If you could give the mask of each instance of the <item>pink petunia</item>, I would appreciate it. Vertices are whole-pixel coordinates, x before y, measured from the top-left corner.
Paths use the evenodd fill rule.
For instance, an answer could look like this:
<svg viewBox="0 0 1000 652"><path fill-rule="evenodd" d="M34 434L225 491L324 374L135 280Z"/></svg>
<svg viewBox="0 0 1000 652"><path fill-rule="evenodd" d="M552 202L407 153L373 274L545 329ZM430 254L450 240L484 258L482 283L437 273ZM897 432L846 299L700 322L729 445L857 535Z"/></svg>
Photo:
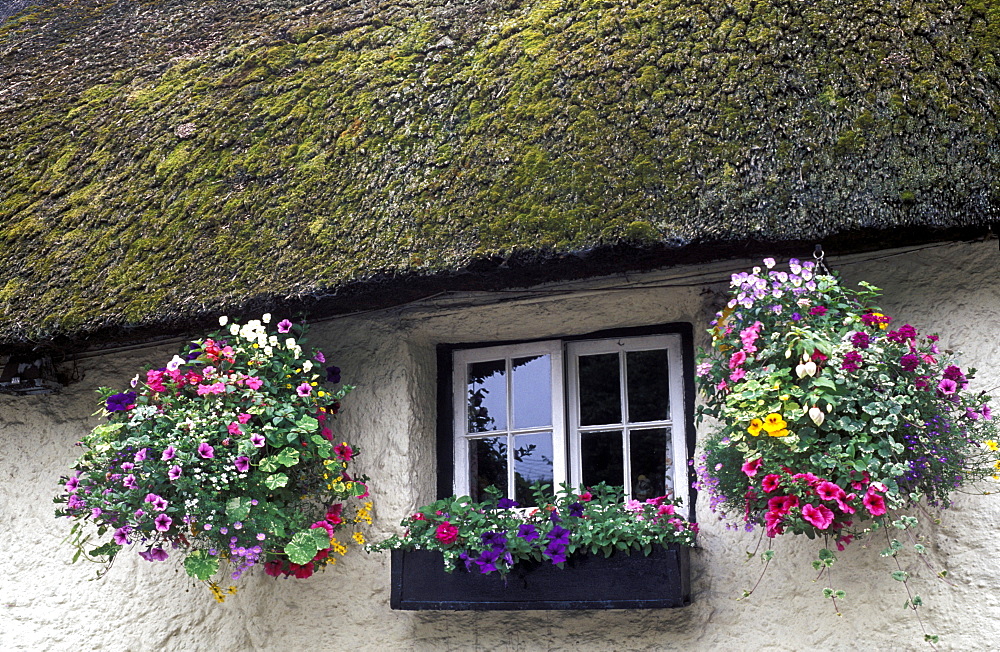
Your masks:
<svg viewBox="0 0 1000 652"><path fill-rule="evenodd" d="M250 441L255 447L260 448L264 446L266 442L265 438L261 435L255 433L250 436Z"/></svg>
<svg viewBox="0 0 1000 652"><path fill-rule="evenodd" d="M238 436L243 433L238 422L232 422L227 425L227 430L230 435Z"/></svg>
<svg viewBox="0 0 1000 652"><path fill-rule="evenodd" d="M245 379L245 383L247 387L254 390L258 390L263 385L263 381L259 378L254 376L250 376Z"/></svg>
<svg viewBox="0 0 1000 652"><path fill-rule="evenodd" d="M240 456L234 459L234 464L236 468L240 472L247 472L249 469L249 458L245 456Z"/></svg>
<svg viewBox="0 0 1000 652"><path fill-rule="evenodd" d="M814 506L810 504L805 504L802 508L802 518L818 529L823 530L827 529L833 521L834 515L830 509L824 506Z"/></svg>
<svg viewBox="0 0 1000 652"><path fill-rule="evenodd" d="M781 476L777 474L767 474L762 481L762 487L764 491L769 493L779 488Z"/></svg>
<svg viewBox="0 0 1000 652"><path fill-rule="evenodd" d="M334 447L334 451L338 458L346 462L350 462L352 460L354 453L353 448L345 442Z"/></svg>
<svg viewBox="0 0 1000 652"><path fill-rule="evenodd" d="M297 387L296 388L296 393L301 397L305 397L311 395L312 387L307 383L304 382Z"/></svg>
<svg viewBox="0 0 1000 652"><path fill-rule="evenodd" d="M178 479L182 474L182 468L178 465L173 465L168 471L167 475L169 480L174 481Z"/></svg>
<svg viewBox="0 0 1000 652"><path fill-rule="evenodd" d="M730 375L730 381L734 382L738 382L744 378L746 373L745 369L741 368L736 368Z"/></svg>
<svg viewBox="0 0 1000 652"><path fill-rule="evenodd" d="M747 356L744 351L735 351L730 358L728 365L730 369L735 369L741 365L746 361Z"/></svg>
<svg viewBox="0 0 1000 652"><path fill-rule="evenodd" d="M741 469L748 477L752 477L756 474L762 463L762 458L758 458L746 462L742 465Z"/></svg>
<svg viewBox="0 0 1000 652"><path fill-rule="evenodd" d="M240 413L238 416L238 421L240 424L244 424L248 423L251 419L253 415L246 413ZM237 433L232 433L235 434Z"/></svg>
<svg viewBox="0 0 1000 652"><path fill-rule="evenodd" d="M944 378L938 384L937 388L940 393L944 395L950 395L955 393L958 389L958 384L953 380L948 378Z"/></svg>
<svg viewBox="0 0 1000 652"><path fill-rule="evenodd" d="M214 458L214 448L206 442L203 442L199 444L197 451L202 458L207 459Z"/></svg>
<svg viewBox="0 0 1000 652"><path fill-rule="evenodd" d="M160 513L154 520L156 530L159 531L165 532L169 530L172 524L172 519L165 514Z"/></svg>
<svg viewBox="0 0 1000 652"><path fill-rule="evenodd" d="M279 333L283 334L288 333L291 329L293 325L287 318L277 324L277 329Z"/></svg>
<svg viewBox="0 0 1000 652"><path fill-rule="evenodd" d="M880 516L886 514L887 511L884 498L873 491L870 488L863 499L863 503L870 513L874 516Z"/></svg>
<svg viewBox="0 0 1000 652"><path fill-rule="evenodd" d="M798 497L794 495L788 495L786 496L776 496L769 499L768 504L769 511L782 515L789 513L791 510L799 505Z"/></svg>
<svg viewBox="0 0 1000 652"><path fill-rule="evenodd" d="M824 500L835 500L843 497L845 494L844 490L838 485L829 481L824 481L816 484L816 492L819 497Z"/></svg>
<svg viewBox="0 0 1000 652"><path fill-rule="evenodd" d="M173 446L168 446L163 452L161 456L161 461L168 461L174 458L176 451Z"/></svg>

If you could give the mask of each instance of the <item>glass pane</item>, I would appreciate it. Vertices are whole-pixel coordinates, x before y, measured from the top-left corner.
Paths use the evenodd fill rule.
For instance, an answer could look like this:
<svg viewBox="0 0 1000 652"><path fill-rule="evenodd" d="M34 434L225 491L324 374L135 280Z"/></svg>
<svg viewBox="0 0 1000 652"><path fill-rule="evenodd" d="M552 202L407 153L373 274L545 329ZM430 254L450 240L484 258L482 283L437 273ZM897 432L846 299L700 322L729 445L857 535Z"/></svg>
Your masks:
<svg viewBox="0 0 1000 652"><path fill-rule="evenodd" d="M486 432L496 430L503 430L507 429L506 372L506 364L505 360L472 363L468 365L469 419L469 432Z"/></svg>
<svg viewBox="0 0 1000 652"><path fill-rule="evenodd" d="M522 506L536 506L533 496L532 486L537 483L553 484L553 453L552 436L551 432L514 436L515 446L513 453L514 461L515 500Z"/></svg>
<svg viewBox="0 0 1000 652"><path fill-rule="evenodd" d="M485 500L486 495L483 491L491 485L497 487L506 495L507 491L507 450L506 437L495 437L493 438L473 439L469 441L469 447L470 497L475 501Z"/></svg>
<svg viewBox="0 0 1000 652"><path fill-rule="evenodd" d="M673 465L669 455L669 434L667 428L630 431L630 456L632 480L632 496L639 501L664 495L672 495L673 481Z"/></svg>
<svg viewBox="0 0 1000 652"><path fill-rule="evenodd" d="M605 482L610 485L622 486L624 482L623 459L623 444L621 431L581 432L581 447L582 479L584 486L591 486L601 482Z"/></svg>
<svg viewBox="0 0 1000 652"><path fill-rule="evenodd" d="M617 353L580 356L578 361L579 371L579 391L581 426L622 423L619 373L619 359Z"/></svg>
<svg viewBox="0 0 1000 652"><path fill-rule="evenodd" d="M549 355L512 359L513 428L549 427L552 425L551 404L552 399L551 376L551 362Z"/></svg>
<svg viewBox="0 0 1000 652"><path fill-rule="evenodd" d="M626 356L628 407L629 422L634 423L665 420L669 418L669 383L667 369L667 350L636 351L628 352Z"/></svg>

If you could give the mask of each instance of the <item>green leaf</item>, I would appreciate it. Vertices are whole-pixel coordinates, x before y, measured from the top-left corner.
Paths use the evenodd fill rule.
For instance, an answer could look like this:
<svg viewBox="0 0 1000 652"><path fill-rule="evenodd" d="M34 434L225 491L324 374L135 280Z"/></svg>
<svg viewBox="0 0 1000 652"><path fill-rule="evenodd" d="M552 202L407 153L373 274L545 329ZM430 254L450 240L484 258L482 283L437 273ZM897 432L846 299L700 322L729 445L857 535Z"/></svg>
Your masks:
<svg viewBox="0 0 1000 652"><path fill-rule="evenodd" d="M319 421L313 417L306 415L295 422L295 429L300 432L307 433L312 433L319 429Z"/></svg>
<svg viewBox="0 0 1000 652"><path fill-rule="evenodd" d="M332 443L328 441L320 435L313 435L310 440L316 445L317 451L320 457L325 458L330 457L333 447Z"/></svg>
<svg viewBox="0 0 1000 652"><path fill-rule="evenodd" d="M290 447L286 447L277 454L276 458L279 463L287 467L290 467L298 464L300 457L299 451Z"/></svg>
<svg viewBox="0 0 1000 652"><path fill-rule="evenodd" d="M226 507L226 513L233 521L242 521L248 516L251 506L251 498L234 497L227 502Z"/></svg>
<svg viewBox="0 0 1000 652"><path fill-rule="evenodd" d="M891 572L891 575L894 580L902 582L906 582L908 579L908 574L906 571L899 570Z"/></svg>
<svg viewBox="0 0 1000 652"><path fill-rule="evenodd" d="M277 458L274 456L270 456L261 460L259 467L262 472L271 473L275 471L279 468L279 464Z"/></svg>
<svg viewBox="0 0 1000 652"><path fill-rule="evenodd" d="M318 544L312 532L297 532L285 547L284 550L288 557L289 561L296 564L303 565L310 562L321 548ZM328 546L329 541L325 542Z"/></svg>
<svg viewBox="0 0 1000 652"><path fill-rule="evenodd" d="M209 580L219 569L219 558L210 556L207 552L200 550L195 550L184 560L183 564L188 575L202 581Z"/></svg>
<svg viewBox="0 0 1000 652"><path fill-rule="evenodd" d="M765 562L770 561L775 556L775 551L771 549L764 551L761 555L761 559Z"/></svg>
<svg viewBox="0 0 1000 652"><path fill-rule="evenodd" d="M270 475L264 479L264 483L269 489L274 490L278 488L286 486L288 482L288 476L281 473Z"/></svg>

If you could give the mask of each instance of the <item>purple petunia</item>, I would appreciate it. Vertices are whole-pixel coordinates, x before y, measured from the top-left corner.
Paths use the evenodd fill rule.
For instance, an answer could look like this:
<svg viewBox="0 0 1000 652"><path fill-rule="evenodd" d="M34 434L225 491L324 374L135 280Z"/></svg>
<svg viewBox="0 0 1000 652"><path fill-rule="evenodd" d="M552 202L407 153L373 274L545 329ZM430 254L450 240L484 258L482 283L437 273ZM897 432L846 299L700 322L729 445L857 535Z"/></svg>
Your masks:
<svg viewBox="0 0 1000 652"><path fill-rule="evenodd" d="M569 515L572 517L582 517L584 513L584 506L578 502L569 505Z"/></svg>
<svg viewBox="0 0 1000 652"><path fill-rule="evenodd" d="M510 498L504 497L499 500L497 505L499 509L504 509L515 508L519 506L518 502Z"/></svg>
<svg viewBox="0 0 1000 652"><path fill-rule="evenodd" d="M176 451L173 446L168 446L163 452L161 456L161 461L168 461L174 458Z"/></svg>
<svg viewBox="0 0 1000 652"><path fill-rule="evenodd" d="M173 465L168 471L167 475L169 480L174 481L178 479L182 474L182 468L178 465Z"/></svg>
<svg viewBox="0 0 1000 652"><path fill-rule="evenodd" d="M341 371L339 367L334 366L326 367L327 377L327 382L334 384L340 383L341 379Z"/></svg>
<svg viewBox="0 0 1000 652"><path fill-rule="evenodd" d="M240 456L234 459L234 464L236 468L239 472L247 472L249 469L249 458L245 456Z"/></svg>
<svg viewBox="0 0 1000 652"><path fill-rule="evenodd" d="M132 473L124 477L123 484L124 488L133 489L138 487L137 482L135 477Z"/></svg>
<svg viewBox="0 0 1000 652"><path fill-rule="evenodd" d="M154 520L156 530L159 531L165 532L169 530L172 524L172 519L168 515L164 514L159 514Z"/></svg>
<svg viewBox="0 0 1000 652"><path fill-rule="evenodd" d="M113 539L116 545L123 546L129 543L128 535L131 533L132 528L129 526L124 526L115 530L113 534Z"/></svg>
<svg viewBox="0 0 1000 652"><path fill-rule="evenodd" d="M518 531L517 536L528 542L538 539L539 535L535 525L530 523L527 523L518 525Z"/></svg>
<svg viewBox="0 0 1000 652"><path fill-rule="evenodd" d="M900 358L900 366L907 371L915 371L919 364L921 359L918 355L911 353L904 355Z"/></svg>
<svg viewBox="0 0 1000 652"><path fill-rule="evenodd" d="M279 333L283 334L288 333L291 329L293 325L288 319L284 319L277 324L277 329Z"/></svg>
<svg viewBox="0 0 1000 652"><path fill-rule="evenodd" d="M491 531L482 534L482 541L484 545L496 550L501 550L505 548L507 544L507 538L502 532Z"/></svg>
<svg viewBox="0 0 1000 652"><path fill-rule="evenodd" d="M258 448L262 447L266 444L265 439L262 435L258 434L252 434L249 439L251 443L254 446Z"/></svg>
<svg viewBox="0 0 1000 652"><path fill-rule="evenodd" d="M303 397L309 396L311 394L312 388L308 383L304 382L297 387L296 388L296 392L298 396Z"/></svg>
<svg viewBox="0 0 1000 652"><path fill-rule="evenodd" d="M321 364L326 362L325 356L322 352L317 350L315 353L314 358L317 362L321 363Z"/></svg>
<svg viewBox="0 0 1000 652"><path fill-rule="evenodd" d="M167 559L169 555L162 547L155 547L148 550L138 552L139 556L146 560L151 562L156 561L163 561Z"/></svg>
<svg viewBox="0 0 1000 652"><path fill-rule="evenodd" d="M199 444L197 451L200 456L205 459L214 458L214 448L206 442L203 442Z"/></svg>
<svg viewBox="0 0 1000 652"><path fill-rule="evenodd" d="M164 511L168 505L168 501L159 495L150 493L145 497L144 501L150 503L153 508L157 511Z"/></svg>
<svg viewBox="0 0 1000 652"><path fill-rule="evenodd" d="M106 407L109 412L125 411L134 405L137 395L135 392L126 392L109 396L106 402Z"/></svg>

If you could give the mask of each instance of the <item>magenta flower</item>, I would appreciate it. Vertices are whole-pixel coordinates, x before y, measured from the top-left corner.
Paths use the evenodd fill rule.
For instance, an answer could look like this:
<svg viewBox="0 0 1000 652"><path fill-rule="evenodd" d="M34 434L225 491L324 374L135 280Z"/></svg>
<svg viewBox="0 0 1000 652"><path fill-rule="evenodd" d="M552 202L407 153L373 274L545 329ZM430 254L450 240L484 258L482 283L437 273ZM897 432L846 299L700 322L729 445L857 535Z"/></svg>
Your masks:
<svg viewBox="0 0 1000 652"><path fill-rule="evenodd" d="M153 508L157 511L163 511L168 507L168 502L163 498L155 494L149 493L145 498L145 502L150 503Z"/></svg>
<svg viewBox="0 0 1000 652"><path fill-rule="evenodd" d="M762 481L762 487L764 491L769 493L779 488L780 484L780 476L777 474L767 474Z"/></svg>
<svg viewBox="0 0 1000 652"><path fill-rule="evenodd" d="M824 500L835 500L843 497L845 494L844 490L838 485L832 482L824 481L816 485L816 492L819 497Z"/></svg>
<svg viewBox="0 0 1000 652"><path fill-rule="evenodd" d="M921 360L919 356L912 353L904 355L900 358L900 366L907 371L915 371Z"/></svg>
<svg viewBox="0 0 1000 652"><path fill-rule="evenodd" d="M884 498L873 491L869 490L863 499L863 503L870 513L874 516L880 516L885 514L887 510L885 504Z"/></svg>
<svg viewBox="0 0 1000 652"><path fill-rule="evenodd" d="M131 533L131 526L124 526L115 530L113 534L113 539L116 545L123 546L129 543L128 535Z"/></svg>
<svg viewBox="0 0 1000 652"><path fill-rule="evenodd" d="M144 461L147 457L148 448L142 448L135 454L134 459L135 462L139 462Z"/></svg>
<svg viewBox="0 0 1000 652"><path fill-rule="evenodd" d="M937 388L940 393L944 395L948 395L955 394L958 389L958 384L953 380L948 378L944 378L938 384Z"/></svg>
<svg viewBox="0 0 1000 652"><path fill-rule="evenodd" d="M253 415L246 413L240 413L238 416L238 421L240 424L244 424L248 423L251 419ZM238 433L231 433L234 434L240 434Z"/></svg>
<svg viewBox="0 0 1000 652"><path fill-rule="evenodd" d="M245 456L240 456L234 459L234 464L236 468L239 472L247 472L249 469L249 458Z"/></svg>
<svg viewBox="0 0 1000 652"><path fill-rule="evenodd" d="M288 333L293 325L289 320L285 319L277 324L277 328L278 332L283 334Z"/></svg>
<svg viewBox="0 0 1000 652"><path fill-rule="evenodd" d="M197 450L198 454L203 458L207 459L214 458L214 448L206 442L201 442Z"/></svg>
<svg viewBox="0 0 1000 652"><path fill-rule="evenodd" d="M859 331L850 337L850 341L856 348L865 349L869 348L871 339L867 332Z"/></svg>
<svg viewBox="0 0 1000 652"><path fill-rule="evenodd" d="M822 316L826 314L828 309L824 306L814 306L808 310L810 315L815 316Z"/></svg>
<svg viewBox="0 0 1000 652"><path fill-rule="evenodd" d="M985 420L991 420L992 416L990 407L987 404L983 404L980 409L980 413Z"/></svg>
<svg viewBox="0 0 1000 652"><path fill-rule="evenodd" d="M247 387L254 390L258 390L262 386L263 382L260 378L252 376L245 378L245 383Z"/></svg>
<svg viewBox="0 0 1000 652"><path fill-rule="evenodd" d="M134 468L134 464L130 462L126 462L121 464L121 469L126 472L130 471Z"/></svg>
<svg viewBox="0 0 1000 652"><path fill-rule="evenodd" d="M124 477L123 486L127 488L132 489L137 488L137 484L135 476L132 473Z"/></svg>
<svg viewBox="0 0 1000 652"><path fill-rule="evenodd" d="M239 423L235 422L230 422L227 427L228 433L235 436L242 434Z"/></svg>
<svg viewBox="0 0 1000 652"><path fill-rule="evenodd" d="M148 550L138 552L139 556L146 560L151 562L156 561L163 561L167 559L169 555L162 547L156 547Z"/></svg>
<svg viewBox="0 0 1000 652"><path fill-rule="evenodd" d="M255 433L250 436L249 440L255 447L260 448L264 446L266 442L264 437L262 435Z"/></svg>
<svg viewBox="0 0 1000 652"><path fill-rule="evenodd" d="M762 463L762 458L758 458L746 462L742 465L741 470L749 477L753 477L757 472Z"/></svg>
<svg viewBox="0 0 1000 652"><path fill-rule="evenodd" d="M312 387L308 383L304 382L295 389L299 397L304 397L311 395Z"/></svg>
<svg viewBox="0 0 1000 652"><path fill-rule="evenodd" d="M320 351L316 351L315 354L314 358L317 362L321 363L325 363L326 361L324 354Z"/></svg>
<svg viewBox="0 0 1000 652"><path fill-rule="evenodd" d="M844 359L841 365L841 369L845 371L851 372L859 370L863 360L861 354L856 351L851 351L845 354Z"/></svg>
<svg viewBox="0 0 1000 652"><path fill-rule="evenodd" d="M826 529L832 524L834 516L833 511L824 506L814 506L810 504L806 504L802 506L802 518L818 529L822 530Z"/></svg>
<svg viewBox="0 0 1000 652"><path fill-rule="evenodd" d="M159 531L165 532L169 530L172 524L172 519L165 514L160 513L154 520L156 530Z"/></svg>
<svg viewBox="0 0 1000 652"><path fill-rule="evenodd" d="M170 481L174 481L178 479L182 474L182 468L178 465L173 465L168 471L167 475Z"/></svg>
<svg viewBox="0 0 1000 652"><path fill-rule="evenodd" d="M78 487L79 483L79 477L74 476L67 481L64 486L68 493L72 493L76 491Z"/></svg>
<svg viewBox="0 0 1000 652"><path fill-rule="evenodd" d="M729 361L728 365L730 369L735 369L741 365L746 361L747 356L744 351L737 351L733 353Z"/></svg>

